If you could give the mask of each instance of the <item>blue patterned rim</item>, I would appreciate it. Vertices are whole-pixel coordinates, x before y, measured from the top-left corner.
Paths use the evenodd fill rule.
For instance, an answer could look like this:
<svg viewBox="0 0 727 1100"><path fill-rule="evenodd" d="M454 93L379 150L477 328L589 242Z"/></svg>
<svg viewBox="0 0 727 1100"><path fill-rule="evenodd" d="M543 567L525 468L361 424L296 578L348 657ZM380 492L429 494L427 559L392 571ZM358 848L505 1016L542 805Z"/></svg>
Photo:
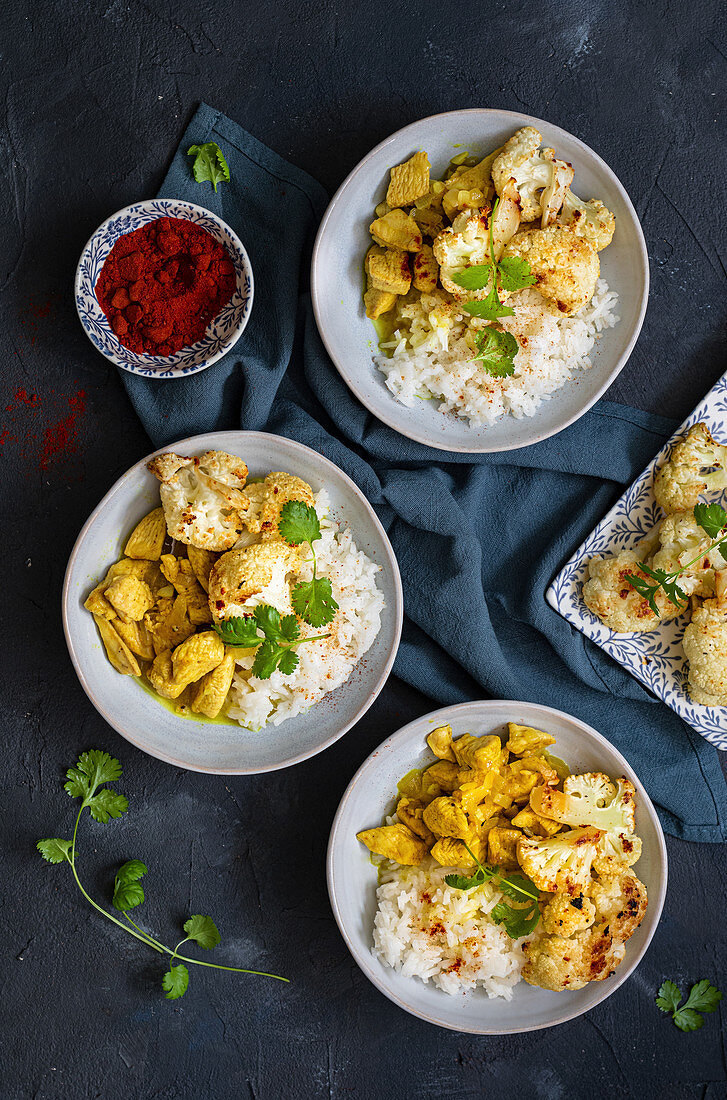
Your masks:
<svg viewBox="0 0 727 1100"><path fill-rule="evenodd" d="M252 269L245 249L236 234L215 214L197 205L175 199L153 199L134 204L119 211L104 222L91 237L82 252L76 272L75 297L78 314L85 331L97 350L122 369L147 378L166 379L180 377L201 371L216 362L232 348L246 326L252 306L254 289ZM136 353L120 344L98 302L94 288L104 262L119 237L160 217L178 218L194 222L227 248L236 273L236 289L231 299L211 321L202 340L172 356L158 357Z"/></svg>

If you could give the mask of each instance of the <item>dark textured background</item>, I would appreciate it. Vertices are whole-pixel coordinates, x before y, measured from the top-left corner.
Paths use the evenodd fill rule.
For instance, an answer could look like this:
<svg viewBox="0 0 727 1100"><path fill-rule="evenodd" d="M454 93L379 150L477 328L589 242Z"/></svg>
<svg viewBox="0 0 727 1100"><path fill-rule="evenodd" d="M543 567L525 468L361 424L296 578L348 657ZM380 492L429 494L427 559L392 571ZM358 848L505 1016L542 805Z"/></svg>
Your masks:
<svg viewBox="0 0 727 1100"><path fill-rule="evenodd" d="M328 908L324 875L325 843L335 807L354 770L378 742L410 718L431 709L433 702L392 680L364 721L328 752L294 769L257 778L222 779L180 772L137 753L104 724L77 684L63 641L58 607L65 562L83 520L114 480L149 449L113 368L90 347L74 314L71 283L80 248L99 222L122 205L154 193L195 104L204 98L332 189L376 142L416 117L456 107L498 106L542 116L580 136L612 166L630 192L645 230L654 282L639 345L608 397L681 418L723 371L725 30L718 1L627 3L587 0L394 4L283 0L273 5L194 0L22 1L4 9L0 77L0 270L4 540L3 767L0 804L6 841L0 889L2 1042L0 1096L41 1100L204 1097L440 1098L445 1096L722 1098L727 1092L719 1014L699 1032L683 1036L653 1006L654 993L663 978L725 980L725 850L669 840L670 886L662 923L639 971L610 1000L577 1022L529 1036L483 1040L442 1031L405 1015L367 983L347 953ZM83 875L96 893L106 892L113 864L134 855L150 865L144 919L165 940L189 911L211 912L224 933L218 959L273 969L294 979L291 986L197 969L186 997L173 1005L160 996L158 958L93 914L72 886L68 868L44 866L32 850L37 837L67 832L71 811L59 779L78 751L94 744L120 756L133 811L105 827L84 823L81 838ZM39 397L26 405L18 389Z"/></svg>

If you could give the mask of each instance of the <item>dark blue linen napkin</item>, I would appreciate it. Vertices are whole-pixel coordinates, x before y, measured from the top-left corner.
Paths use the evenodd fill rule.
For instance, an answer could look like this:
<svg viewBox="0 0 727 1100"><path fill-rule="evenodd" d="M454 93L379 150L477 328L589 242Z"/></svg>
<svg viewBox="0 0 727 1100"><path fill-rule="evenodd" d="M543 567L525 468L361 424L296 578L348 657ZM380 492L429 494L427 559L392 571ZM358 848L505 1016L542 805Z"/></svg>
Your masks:
<svg viewBox="0 0 727 1100"><path fill-rule="evenodd" d="M255 299L249 325L233 350L214 367L185 379L155 382L120 372L129 396L156 447L196 433L235 427L281 434L319 450L348 473L371 501L389 534L400 565L407 617L394 672L442 705L486 696L537 701L570 712L598 729L623 752L657 803L665 830L689 840L720 841L727 837L727 793L715 750L676 715L547 605L543 594L559 568L673 431L673 421L603 401L568 429L533 447L501 454L473 456L436 451L402 437L379 422L361 406L339 377L318 336L307 290L310 246L328 197L313 179L275 154L219 112L203 104L187 130L159 194L193 201L218 213L239 235L250 255L255 279ZM228 160L232 180L215 191L194 181L186 151L191 144L216 140Z"/></svg>

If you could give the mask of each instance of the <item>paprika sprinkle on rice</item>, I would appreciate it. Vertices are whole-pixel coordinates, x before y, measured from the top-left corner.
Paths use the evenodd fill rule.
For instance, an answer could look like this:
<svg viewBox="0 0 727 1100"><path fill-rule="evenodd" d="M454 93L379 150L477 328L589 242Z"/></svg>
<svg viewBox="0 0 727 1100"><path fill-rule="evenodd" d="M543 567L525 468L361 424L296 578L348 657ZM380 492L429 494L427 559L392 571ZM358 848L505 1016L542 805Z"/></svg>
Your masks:
<svg viewBox="0 0 727 1100"><path fill-rule="evenodd" d="M187 220L161 217L119 238L108 255L95 286L96 297L120 343L134 352L159 356L170 356L201 339L210 321L231 300L236 284L234 267L227 249L200 226Z"/></svg>

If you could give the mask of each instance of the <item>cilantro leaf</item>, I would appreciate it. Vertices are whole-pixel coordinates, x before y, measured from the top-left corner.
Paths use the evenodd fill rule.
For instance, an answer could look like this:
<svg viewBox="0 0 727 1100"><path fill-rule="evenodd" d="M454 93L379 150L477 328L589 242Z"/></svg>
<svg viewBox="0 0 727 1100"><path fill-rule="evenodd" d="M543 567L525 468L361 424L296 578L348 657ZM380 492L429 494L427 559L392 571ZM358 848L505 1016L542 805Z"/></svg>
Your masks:
<svg viewBox="0 0 727 1100"><path fill-rule="evenodd" d="M292 649L284 649L281 655L278 664L278 668L283 675L291 675L298 666L299 662L298 654Z"/></svg>
<svg viewBox="0 0 727 1100"><path fill-rule="evenodd" d="M531 286L537 281L532 273L528 261L521 258L514 257L503 257L497 264L501 288L506 291L513 292Z"/></svg>
<svg viewBox="0 0 727 1100"><path fill-rule="evenodd" d="M96 794L85 801L95 821L106 824L110 818L118 818L128 810L128 799L123 795L108 788L104 788Z"/></svg>
<svg viewBox="0 0 727 1100"><path fill-rule="evenodd" d="M488 261L487 263L473 265L464 269L458 273L452 276L452 280L457 284L465 289L472 290L484 289L489 283L492 277L493 269L492 263Z"/></svg>
<svg viewBox="0 0 727 1100"><path fill-rule="evenodd" d="M655 1002L662 1012L675 1012L681 1000L682 996L681 992L674 982L667 980L662 983Z"/></svg>
<svg viewBox="0 0 727 1100"><path fill-rule="evenodd" d="M703 1013L712 1013L717 1009L718 1005L722 998L723 994L706 979L703 979L693 985L684 1006L685 1009L694 1009Z"/></svg>
<svg viewBox="0 0 727 1100"><path fill-rule="evenodd" d="M498 886L502 893L516 901L522 902L524 897L537 901L539 897L539 891L535 884L527 877L521 874L513 874L506 877L501 877Z"/></svg>
<svg viewBox="0 0 727 1100"><path fill-rule="evenodd" d="M59 838L40 839L37 843L36 847L46 861L54 864L58 864L70 859L70 852L73 842Z"/></svg>
<svg viewBox="0 0 727 1100"><path fill-rule="evenodd" d="M695 519L700 527L704 530L709 537L713 539L717 538L724 529L727 524L727 514L724 508L715 503L709 504L699 503L694 506L693 512Z"/></svg>
<svg viewBox="0 0 727 1100"><path fill-rule="evenodd" d="M192 145L189 149L187 155L195 157L192 167L195 180L199 183L206 182L211 182L216 193L218 183L225 181L229 182L230 178L229 167L219 146L212 141L201 145Z"/></svg>
<svg viewBox="0 0 727 1100"><path fill-rule="evenodd" d="M166 999L177 999L183 996L187 990L189 982L189 973L187 967L182 964L172 965L168 971L164 974L161 987L166 991Z"/></svg>
<svg viewBox="0 0 727 1100"><path fill-rule="evenodd" d="M112 903L116 909L124 912L136 907L143 902L145 898L144 891L138 880L146 874L148 869L140 860L132 860L126 862L119 867L115 879Z"/></svg>
<svg viewBox="0 0 727 1100"><path fill-rule="evenodd" d="M227 619L213 621L214 629L226 644L242 648L252 648L258 645L261 639L258 633L258 624L252 616L233 616Z"/></svg>
<svg viewBox="0 0 727 1100"><path fill-rule="evenodd" d="M471 315L482 319L495 320L501 317L514 315L514 310L500 301L497 291L496 282L493 282L492 288L484 300L465 302L462 308Z"/></svg>
<svg viewBox="0 0 727 1100"><path fill-rule="evenodd" d="M540 907L535 903L524 908L516 908L500 901L490 912L491 919L497 924L502 924L507 935L512 939L518 939L533 932L540 918Z"/></svg>
<svg viewBox="0 0 727 1100"><path fill-rule="evenodd" d="M673 1021L679 1029L686 1032L696 1030L702 1027L704 1022L703 1017L696 1011L685 1006L676 1011L673 1017Z"/></svg>
<svg viewBox="0 0 727 1100"><path fill-rule="evenodd" d="M296 641L300 636L300 629L298 621L295 614L289 614L281 618L280 623L280 631L281 637L290 642Z"/></svg>
<svg viewBox="0 0 727 1100"><path fill-rule="evenodd" d="M719 544L718 548L723 560L727 561L727 548L724 542Z"/></svg>
<svg viewBox="0 0 727 1100"><path fill-rule="evenodd" d="M445 876L445 881L447 885L457 890L466 891L482 885L491 877L487 875L482 868L478 868L473 875L467 876L456 874L452 874Z"/></svg>
<svg viewBox="0 0 727 1100"><path fill-rule="evenodd" d="M66 775L68 781L63 787L71 797L80 797L85 798L93 794L96 788L104 783L117 781L121 777L122 769L120 762L107 753L100 750L91 750L81 754L75 766L67 770Z"/></svg>
<svg viewBox="0 0 727 1100"><path fill-rule="evenodd" d="M292 605L297 614L308 623L316 628L325 625L332 621L338 608L337 602L333 599L331 582L328 578L315 576L309 581L300 581L292 591L291 598Z"/></svg>
<svg viewBox="0 0 727 1100"><path fill-rule="evenodd" d="M476 356L485 371L495 377L504 377L511 376L514 372L514 357L519 349L518 342L512 334L493 329L489 329L486 333L478 333L475 339L478 355Z"/></svg>
<svg viewBox="0 0 727 1100"><path fill-rule="evenodd" d="M190 917L183 926L188 938L195 941L203 948L208 950L218 945L221 940L221 936L213 920L208 916L197 914Z"/></svg>
<svg viewBox="0 0 727 1100"><path fill-rule="evenodd" d="M281 616L279 611L273 606L266 604L260 604L254 608L253 614L255 621L264 634L268 641L273 641L278 640L283 637L281 629Z"/></svg>
<svg viewBox="0 0 727 1100"><path fill-rule="evenodd" d="M282 656L286 651L274 641L266 639L260 645L256 653L252 668L252 675L262 679L269 679L277 667Z"/></svg>
<svg viewBox="0 0 727 1100"><path fill-rule="evenodd" d="M278 530L282 538L293 546L305 542L311 543L321 538L320 523L315 508L300 500L289 500L282 507L278 524Z"/></svg>

